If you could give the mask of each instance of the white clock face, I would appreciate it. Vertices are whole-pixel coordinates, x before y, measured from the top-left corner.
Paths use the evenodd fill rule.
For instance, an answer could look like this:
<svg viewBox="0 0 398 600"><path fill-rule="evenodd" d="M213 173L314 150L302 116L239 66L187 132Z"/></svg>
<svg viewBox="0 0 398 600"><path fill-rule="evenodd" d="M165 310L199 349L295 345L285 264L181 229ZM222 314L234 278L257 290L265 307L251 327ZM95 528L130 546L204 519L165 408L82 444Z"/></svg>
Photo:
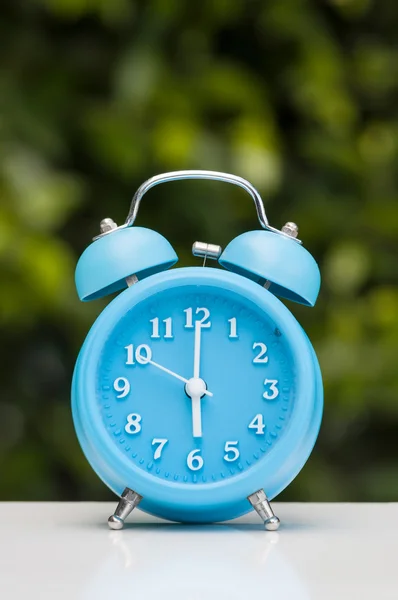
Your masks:
<svg viewBox="0 0 398 600"><path fill-rule="evenodd" d="M251 468L269 454L283 436L294 407L296 391L296 367L286 335L268 315L238 293L211 286L182 285L158 293L127 311L114 328L103 349L96 376L96 395L104 426L116 447L135 465L155 477L172 482L197 484L214 483L234 477Z"/></svg>

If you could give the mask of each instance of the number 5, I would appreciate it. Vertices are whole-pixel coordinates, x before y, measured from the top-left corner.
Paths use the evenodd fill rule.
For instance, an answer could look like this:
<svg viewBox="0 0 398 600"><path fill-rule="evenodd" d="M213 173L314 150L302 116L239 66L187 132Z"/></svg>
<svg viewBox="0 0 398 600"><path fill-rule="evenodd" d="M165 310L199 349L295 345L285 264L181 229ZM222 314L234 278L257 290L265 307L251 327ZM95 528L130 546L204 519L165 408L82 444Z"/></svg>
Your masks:
<svg viewBox="0 0 398 600"><path fill-rule="evenodd" d="M226 441L224 449L226 453L224 456L224 460L228 462L232 462L238 459L240 455L238 448L235 446L237 446L239 442L237 441ZM232 456L228 454L228 453L232 453Z"/></svg>

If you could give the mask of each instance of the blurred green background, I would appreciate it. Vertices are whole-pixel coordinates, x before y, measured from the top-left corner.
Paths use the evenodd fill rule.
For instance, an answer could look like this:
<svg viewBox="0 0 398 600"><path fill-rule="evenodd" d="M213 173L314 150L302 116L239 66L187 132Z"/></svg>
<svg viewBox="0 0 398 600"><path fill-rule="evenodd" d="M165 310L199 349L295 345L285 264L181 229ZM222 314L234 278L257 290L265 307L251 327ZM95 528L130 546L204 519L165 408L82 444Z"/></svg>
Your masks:
<svg viewBox="0 0 398 600"><path fill-rule="evenodd" d="M366 0L204 0L197 2L170 0L2 0L0 11L0 320L1 350L0 436L0 498L4 500L60 500L107 499L113 496L91 471L78 445L71 420L69 390L74 361L89 327L108 301L80 304L74 290L74 267L80 254L98 232L100 219L109 216L123 223L133 192L146 178L163 171L192 168L230 171L249 179L262 193L271 224L280 228L287 219L298 223L304 244L319 262L324 281L316 308L288 305L313 340L324 375L326 400L324 420L318 444L305 469L280 498L286 500L389 501L398 499L398 241L398 3ZM245 193L226 184L181 182L154 189L145 199L136 222L160 231L174 244L182 266L198 264L189 251L195 239L224 245L244 230L258 228L254 207Z"/></svg>

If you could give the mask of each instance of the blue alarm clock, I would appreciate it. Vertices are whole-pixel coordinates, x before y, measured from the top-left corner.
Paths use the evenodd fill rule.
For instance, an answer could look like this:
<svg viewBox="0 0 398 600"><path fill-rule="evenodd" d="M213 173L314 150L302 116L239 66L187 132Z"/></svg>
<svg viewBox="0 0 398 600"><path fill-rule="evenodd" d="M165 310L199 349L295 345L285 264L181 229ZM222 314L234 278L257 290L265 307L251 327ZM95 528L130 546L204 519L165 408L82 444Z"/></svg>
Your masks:
<svg viewBox="0 0 398 600"><path fill-rule="evenodd" d="M269 531L277 529L280 523L269 502L295 478L309 457L319 431L323 406L322 380L316 355L306 334L278 296L313 307L320 288L320 275L316 262L297 238L297 225L288 222L280 231L270 226L259 193L247 180L230 174L197 170L167 173L149 179L135 192L126 223L118 227L110 218L101 221L101 232L80 258L76 270L76 284L80 300L87 301L123 290L102 312L90 330L78 357L72 384L72 412L78 439L89 462L103 482L121 498L108 522L111 529L121 529L127 516L139 504L142 510L170 520L188 522L210 522L228 520L255 509ZM170 243L156 231L133 225L144 194L155 185L182 179L210 179L235 184L251 194L262 229L241 234L225 247L195 241L192 254L204 258L203 266L170 269L178 260ZM206 259L216 259L223 269L205 267Z"/></svg>

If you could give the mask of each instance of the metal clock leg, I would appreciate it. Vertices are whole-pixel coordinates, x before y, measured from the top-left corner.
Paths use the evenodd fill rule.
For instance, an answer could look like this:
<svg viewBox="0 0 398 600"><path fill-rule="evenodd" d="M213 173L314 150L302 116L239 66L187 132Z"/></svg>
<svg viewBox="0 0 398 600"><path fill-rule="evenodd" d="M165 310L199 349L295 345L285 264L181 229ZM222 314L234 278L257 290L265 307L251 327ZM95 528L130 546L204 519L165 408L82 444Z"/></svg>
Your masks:
<svg viewBox="0 0 398 600"><path fill-rule="evenodd" d="M140 502L143 498L139 494L129 488L125 488L123 492L120 500L113 515L109 516L108 522L109 528L115 530L119 530L123 528L125 519L127 518L132 511Z"/></svg>
<svg viewBox="0 0 398 600"><path fill-rule="evenodd" d="M274 513L269 502L267 497L263 489L261 489L247 497L251 504L260 517L263 519L265 529L269 531L274 531L278 529L280 525L280 520Z"/></svg>

